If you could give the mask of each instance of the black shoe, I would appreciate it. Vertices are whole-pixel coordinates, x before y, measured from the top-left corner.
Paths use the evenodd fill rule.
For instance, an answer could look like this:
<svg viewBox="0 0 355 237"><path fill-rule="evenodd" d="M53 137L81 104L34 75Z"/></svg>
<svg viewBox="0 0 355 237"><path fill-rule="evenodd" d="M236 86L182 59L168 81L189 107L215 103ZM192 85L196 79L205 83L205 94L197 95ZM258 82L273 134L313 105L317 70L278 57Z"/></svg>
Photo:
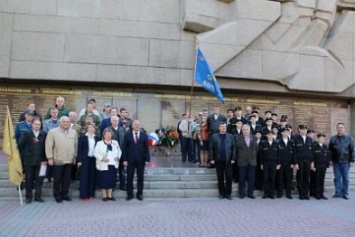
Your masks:
<svg viewBox="0 0 355 237"><path fill-rule="evenodd" d="M271 199L275 199L274 195L269 195L270 200Z"/></svg>
<svg viewBox="0 0 355 237"><path fill-rule="evenodd" d="M342 198L346 200L348 200L349 199L347 195L342 195Z"/></svg>
<svg viewBox="0 0 355 237"><path fill-rule="evenodd" d="M226 197L223 195L219 195L219 199L224 199Z"/></svg>
<svg viewBox="0 0 355 237"><path fill-rule="evenodd" d="M107 197L103 197L105 198L101 198L103 199L101 200L105 202L109 200L108 199Z"/></svg>
<svg viewBox="0 0 355 237"><path fill-rule="evenodd" d="M319 197L324 200L328 200L328 198L326 196L322 195Z"/></svg>
<svg viewBox="0 0 355 237"><path fill-rule="evenodd" d="M57 203L62 203L62 199L58 198L55 199Z"/></svg>
<svg viewBox="0 0 355 237"><path fill-rule="evenodd" d="M255 196L253 195L248 195L248 198L253 199L255 199Z"/></svg>
<svg viewBox="0 0 355 237"><path fill-rule="evenodd" d="M267 199L269 197L267 195L263 195L262 199Z"/></svg>
<svg viewBox="0 0 355 237"><path fill-rule="evenodd" d="M41 203L45 201L41 198L36 198L34 199L36 202L40 202Z"/></svg>
<svg viewBox="0 0 355 237"><path fill-rule="evenodd" d="M277 197L278 198L282 198L283 195L282 194L278 194Z"/></svg>
<svg viewBox="0 0 355 237"><path fill-rule="evenodd" d="M121 187L120 190L125 191L126 191L126 187Z"/></svg>
<svg viewBox="0 0 355 237"><path fill-rule="evenodd" d="M343 197L339 194L335 194L334 193L333 198L340 198Z"/></svg>
<svg viewBox="0 0 355 237"><path fill-rule="evenodd" d="M293 199L293 197L289 194L285 196L289 199Z"/></svg>
<svg viewBox="0 0 355 237"><path fill-rule="evenodd" d="M309 196L305 196L304 199L306 200L310 200Z"/></svg>
<svg viewBox="0 0 355 237"><path fill-rule="evenodd" d="M300 195L299 198L300 200L304 200L304 197Z"/></svg>
<svg viewBox="0 0 355 237"><path fill-rule="evenodd" d="M320 195L316 195L315 197L318 201L319 200L321 199Z"/></svg>
<svg viewBox="0 0 355 237"><path fill-rule="evenodd" d="M67 197L63 197L62 200L68 201L72 201L72 199L70 197L66 196Z"/></svg>
<svg viewBox="0 0 355 237"><path fill-rule="evenodd" d="M30 204L32 202L32 198L26 198L26 202L25 200L26 204Z"/></svg>
<svg viewBox="0 0 355 237"><path fill-rule="evenodd" d="M240 199L244 199L245 198L245 194L240 194L239 197Z"/></svg>
<svg viewBox="0 0 355 237"><path fill-rule="evenodd" d="M232 199L231 195L227 195L225 198L229 200L233 200Z"/></svg>
<svg viewBox="0 0 355 237"><path fill-rule="evenodd" d="M139 201L143 201L143 198L142 194L137 194L137 196L136 196Z"/></svg>
<svg viewBox="0 0 355 237"><path fill-rule="evenodd" d="M133 199L133 196L127 196L126 199L126 201L129 201Z"/></svg>
<svg viewBox="0 0 355 237"><path fill-rule="evenodd" d="M108 197L107 199L111 201L115 201L117 200L113 197Z"/></svg>

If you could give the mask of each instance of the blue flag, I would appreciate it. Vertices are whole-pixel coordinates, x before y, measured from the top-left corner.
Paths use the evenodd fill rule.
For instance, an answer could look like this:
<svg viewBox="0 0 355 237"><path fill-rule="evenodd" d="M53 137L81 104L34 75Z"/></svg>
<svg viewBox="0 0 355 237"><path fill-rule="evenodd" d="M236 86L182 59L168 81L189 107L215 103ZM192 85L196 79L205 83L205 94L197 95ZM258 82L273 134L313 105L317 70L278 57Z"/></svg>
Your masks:
<svg viewBox="0 0 355 237"><path fill-rule="evenodd" d="M202 87L208 91L213 94L223 103L224 103L224 98L217 81L211 68L209 63L205 57L200 49L198 47L196 54L196 58L195 73L194 75L195 81L202 85Z"/></svg>

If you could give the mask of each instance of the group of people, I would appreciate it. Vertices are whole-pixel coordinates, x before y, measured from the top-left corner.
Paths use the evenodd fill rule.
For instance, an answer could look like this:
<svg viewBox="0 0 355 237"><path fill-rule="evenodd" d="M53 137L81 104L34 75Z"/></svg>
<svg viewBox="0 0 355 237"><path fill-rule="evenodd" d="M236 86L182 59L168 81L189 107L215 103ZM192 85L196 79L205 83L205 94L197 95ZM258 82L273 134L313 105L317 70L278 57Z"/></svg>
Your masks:
<svg viewBox="0 0 355 237"><path fill-rule="evenodd" d="M305 124L299 124L296 133L292 133L292 127L288 122L288 115L282 115L279 122L277 114L266 110L264 119L259 115L260 111L259 107L246 106L244 115L242 107L238 106L234 109L227 109L227 116L222 115L218 106L215 106L213 114L209 115L207 110L195 114L194 118L190 118L190 113L183 114L182 119L178 124L177 129L180 135L182 162L188 161L195 163L199 157L201 167L216 168L218 182L219 198L232 200L232 182L238 182L238 195L240 199L247 197L255 200L254 189L264 190L263 198L281 198L284 194L289 199L293 199L292 195L294 171L296 171L298 193L301 200L309 200L310 196L314 196L318 200L327 198L324 194L324 182L327 168L333 165L335 193L333 197L348 199L349 171L355 160L354 151L354 142L352 137L346 134L345 124L340 122L336 126L337 134L330 138L329 147L325 143L326 134L322 133L317 134Z"/></svg>
<svg viewBox="0 0 355 237"><path fill-rule="evenodd" d="M20 117L19 122L16 126L15 135L20 153L25 175L26 203L30 204L33 200L33 188L34 190L34 202L45 202L42 198L42 187L45 176L50 181L53 176L53 195L57 203L62 203L63 200L70 201L69 190L73 174L73 170L80 169L80 192L79 197L83 200L89 200L95 197L96 184L102 191L102 201L116 201L112 193L116 185L116 178L118 173L121 190L127 190L127 202L134 197L133 178L137 171L137 191L136 198L143 201L143 191L144 169L150 158L149 148L147 143L148 137L141 129L141 123L137 120L132 121L128 116L127 109L121 108L118 115L118 109L106 103L102 113L100 113L95 109L96 103L95 99L89 100L85 108L80 111L79 118L75 112L65 107L65 99L61 96L56 99L55 106L48 109L48 113L43 117L37 113L34 103L29 103L27 108ZM43 169L46 176L42 174Z"/></svg>

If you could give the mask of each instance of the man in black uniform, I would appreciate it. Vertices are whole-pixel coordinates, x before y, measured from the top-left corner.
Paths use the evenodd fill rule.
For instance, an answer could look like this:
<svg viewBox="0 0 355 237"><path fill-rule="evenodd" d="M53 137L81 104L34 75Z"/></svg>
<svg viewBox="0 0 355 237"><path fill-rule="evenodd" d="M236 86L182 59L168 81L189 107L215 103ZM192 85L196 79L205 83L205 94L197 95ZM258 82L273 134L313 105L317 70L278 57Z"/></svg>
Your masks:
<svg viewBox="0 0 355 237"><path fill-rule="evenodd" d="M252 114L249 118L250 131L252 135L255 135L255 132L260 130L262 129L261 125L256 123L256 117L253 115Z"/></svg>
<svg viewBox="0 0 355 237"><path fill-rule="evenodd" d="M313 157L312 150L313 142L311 138L307 137L307 125L303 124L298 125L299 130L299 134L294 138L295 144L295 154L296 164L295 166L298 171L298 185L299 197L302 201L303 199L309 200L309 180L311 165L313 161Z"/></svg>
<svg viewBox="0 0 355 237"><path fill-rule="evenodd" d="M281 131L281 137L279 140L279 151L281 167L277 173L277 198L281 198L283 195L283 191L285 188L286 192L286 196L288 199L292 199L291 191L292 185L292 180L293 170L295 162L294 155L294 141L290 139L289 138L289 132L288 128L282 128Z"/></svg>
<svg viewBox="0 0 355 237"><path fill-rule="evenodd" d="M315 197L316 195L316 188L317 190L316 183L316 174L315 170L311 169L310 174L310 196L313 197L311 196ZM307 132L307 137L311 138L313 143L313 144L317 144L316 138L316 134L314 130L312 129L308 129Z"/></svg>
<svg viewBox="0 0 355 237"><path fill-rule="evenodd" d="M263 141L259 144L259 148L261 163L261 169L263 170L264 178L264 194L263 199L270 198L270 199L274 199L275 182L276 172L280 167L279 148L279 144L274 139L272 131L268 131L266 134L267 140Z"/></svg>
<svg viewBox="0 0 355 237"><path fill-rule="evenodd" d="M326 135L322 133L320 133L316 136L318 137L318 142L313 143L313 149L314 165L313 169L315 172L315 198L319 200L322 199L328 200L326 199L328 198L324 196L324 182L326 171L329 166L330 161L329 156L329 151L326 145L324 145L324 142Z"/></svg>

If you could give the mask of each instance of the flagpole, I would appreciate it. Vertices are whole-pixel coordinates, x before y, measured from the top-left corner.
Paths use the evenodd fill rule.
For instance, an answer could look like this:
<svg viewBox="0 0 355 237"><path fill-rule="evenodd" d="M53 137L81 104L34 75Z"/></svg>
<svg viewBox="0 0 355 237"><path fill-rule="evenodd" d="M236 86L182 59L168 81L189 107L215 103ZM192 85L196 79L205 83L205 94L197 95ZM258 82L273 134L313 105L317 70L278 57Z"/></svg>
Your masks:
<svg viewBox="0 0 355 237"><path fill-rule="evenodd" d="M21 206L23 206L23 202L21 189L21 185L18 185L18 187L20 202Z"/></svg>
<svg viewBox="0 0 355 237"><path fill-rule="evenodd" d="M191 87L190 95L189 108L189 114L191 118L192 114L191 116L192 107L192 103L194 90L195 74L196 70L197 54L198 45L198 41L197 40L195 55L194 66L194 70L193 72L194 74L192 78Z"/></svg>

